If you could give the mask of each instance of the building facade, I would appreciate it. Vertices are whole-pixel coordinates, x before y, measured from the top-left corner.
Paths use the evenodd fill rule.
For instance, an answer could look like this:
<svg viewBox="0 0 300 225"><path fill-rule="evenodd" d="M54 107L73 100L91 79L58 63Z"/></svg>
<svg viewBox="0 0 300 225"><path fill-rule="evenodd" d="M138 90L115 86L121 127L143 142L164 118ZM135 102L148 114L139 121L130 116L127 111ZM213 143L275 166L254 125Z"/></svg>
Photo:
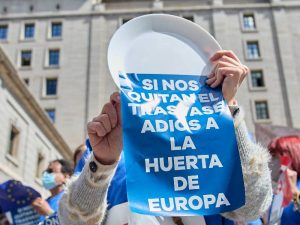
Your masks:
<svg viewBox="0 0 300 225"><path fill-rule="evenodd" d="M70 149L46 115L20 78L13 66L0 47L0 125L0 183L10 179L15 179L33 187L41 192L46 194L44 188L42 188L41 176L43 171L47 168L48 164L51 160L63 158L71 160L72 154Z"/></svg>
<svg viewBox="0 0 300 225"><path fill-rule="evenodd" d="M121 25L134 17L150 13L166 13L181 16L193 21L209 31L217 40L223 49L232 49L247 66L251 69L251 73L240 89L238 96L239 101L246 111L246 119L250 130L254 132L254 123L268 123L293 127L300 127L300 105L297 101L300 96L300 66L299 62L300 46L299 40L300 31L300 1L296 0L145 0L74 0L54 1L40 0L36 1L24 0L0 0L0 44L6 53L17 68L18 72L44 110L45 110L69 145L73 148L83 142L86 136L85 126L87 122L97 114L112 92L117 90L109 74L107 63L107 50L109 42L113 34Z"/></svg>

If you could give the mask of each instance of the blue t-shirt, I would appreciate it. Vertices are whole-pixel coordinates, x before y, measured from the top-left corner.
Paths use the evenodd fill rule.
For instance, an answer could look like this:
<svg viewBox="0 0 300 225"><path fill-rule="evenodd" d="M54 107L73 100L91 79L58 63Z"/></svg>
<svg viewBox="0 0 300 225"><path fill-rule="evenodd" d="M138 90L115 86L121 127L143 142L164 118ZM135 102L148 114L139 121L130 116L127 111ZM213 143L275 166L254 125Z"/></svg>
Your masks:
<svg viewBox="0 0 300 225"><path fill-rule="evenodd" d="M50 197L46 200L53 211L56 212L58 211L59 200L61 199L64 193L64 191L61 191L60 193L52 197ZM45 220L45 216L40 216L40 221L44 221Z"/></svg>
<svg viewBox="0 0 300 225"><path fill-rule="evenodd" d="M295 204L291 203L283 210L283 213L281 219L281 225L300 225L300 212L296 211L293 210ZM300 178L297 183L297 186L300 190Z"/></svg>
<svg viewBox="0 0 300 225"><path fill-rule="evenodd" d="M58 210L58 205L59 201L62 197L64 193L64 191L61 191L61 192L53 197L49 197L47 200L48 203L54 212L57 212Z"/></svg>
<svg viewBox="0 0 300 225"><path fill-rule="evenodd" d="M257 220L249 222L248 225L263 225L262 221L260 220L262 219L257 219Z"/></svg>

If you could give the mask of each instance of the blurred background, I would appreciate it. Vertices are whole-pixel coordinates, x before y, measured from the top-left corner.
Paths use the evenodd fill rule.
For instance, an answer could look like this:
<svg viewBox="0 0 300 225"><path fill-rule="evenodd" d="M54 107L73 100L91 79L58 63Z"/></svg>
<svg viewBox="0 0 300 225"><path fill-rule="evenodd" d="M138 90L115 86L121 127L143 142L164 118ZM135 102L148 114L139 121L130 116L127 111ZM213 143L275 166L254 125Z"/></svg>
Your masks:
<svg viewBox="0 0 300 225"><path fill-rule="evenodd" d="M239 92L238 100L246 112L246 121L253 136L262 137L267 144L271 138L277 136L276 132L300 134L300 90L300 0L117 0L0 0L0 151L0 183L10 179L17 179L44 193L40 177L50 161L59 158L71 160L74 149L86 140L86 123L97 114L112 92L117 90L109 74L107 63L107 48L112 35L121 25L138 16L151 13L167 13L183 17L200 25L214 36L223 48L233 50L243 62L252 70Z"/></svg>

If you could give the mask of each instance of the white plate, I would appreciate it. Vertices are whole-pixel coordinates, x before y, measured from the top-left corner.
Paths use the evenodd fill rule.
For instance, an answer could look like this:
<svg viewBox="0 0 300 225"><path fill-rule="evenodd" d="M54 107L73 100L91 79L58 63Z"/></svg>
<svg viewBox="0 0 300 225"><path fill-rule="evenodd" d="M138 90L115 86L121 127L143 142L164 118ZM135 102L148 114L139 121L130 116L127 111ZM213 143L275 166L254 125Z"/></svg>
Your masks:
<svg viewBox="0 0 300 225"><path fill-rule="evenodd" d="M119 28L113 36L110 42L108 50L108 61L109 69L114 80L119 88L119 73L135 73L158 74L173 74L196 75L207 75L211 69L208 62L210 57L217 51L221 49L220 45L217 42L208 32L198 25L188 20L176 16L164 14L148 14L150 15L141 16L131 20Z"/></svg>

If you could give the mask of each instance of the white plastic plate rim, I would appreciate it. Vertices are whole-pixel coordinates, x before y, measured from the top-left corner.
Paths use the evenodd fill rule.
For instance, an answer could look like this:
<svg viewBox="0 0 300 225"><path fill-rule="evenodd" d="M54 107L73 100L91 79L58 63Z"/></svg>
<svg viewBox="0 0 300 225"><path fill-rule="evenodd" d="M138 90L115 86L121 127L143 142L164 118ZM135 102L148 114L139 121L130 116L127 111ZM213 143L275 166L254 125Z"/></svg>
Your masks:
<svg viewBox="0 0 300 225"><path fill-rule="evenodd" d="M120 87L119 80L119 73L137 73L186 74L192 75L195 74L207 75L211 68L208 62L210 57L221 48L217 41L204 29L195 23L177 16L165 14L149 14L132 19L123 25L116 31L111 40L108 49L108 65L112 77L117 86ZM149 70L149 65L139 65L143 69L138 68L137 71L128 71L128 58L133 56L127 54L135 47L147 52L152 51L150 43L140 44L149 39L148 37L153 38L158 37L157 47L168 48L171 52L173 49L168 46L170 40L174 39L178 45L177 51L181 51L180 47L185 46L186 54L190 54L188 49L192 49L191 53L195 53L190 57L189 66L177 66L175 61L174 66L166 65L169 63L162 60L154 62ZM202 60L202 63L196 63L197 60ZM154 61L158 59L152 57ZM137 52L139 50L136 49L133 51ZM165 53L165 51L160 53Z"/></svg>

